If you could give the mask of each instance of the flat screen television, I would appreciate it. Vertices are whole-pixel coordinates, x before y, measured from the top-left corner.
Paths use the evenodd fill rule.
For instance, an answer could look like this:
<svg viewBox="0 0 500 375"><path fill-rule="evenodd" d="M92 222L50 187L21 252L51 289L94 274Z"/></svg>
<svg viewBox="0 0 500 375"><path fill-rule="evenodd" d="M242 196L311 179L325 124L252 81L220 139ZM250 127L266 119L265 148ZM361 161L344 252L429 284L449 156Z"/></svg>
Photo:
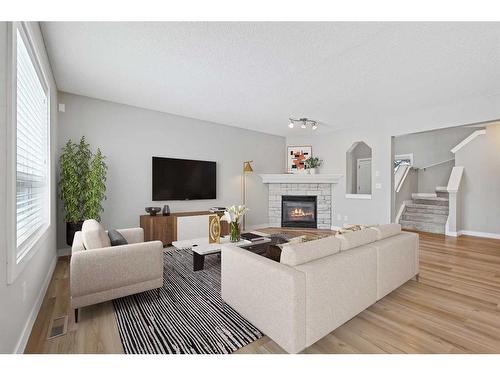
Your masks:
<svg viewBox="0 0 500 375"><path fill-rule="evenodd" d="M179 200L216 199L216 162L208 161L153 157L152 160L152 191L153 201Z"/></svg>

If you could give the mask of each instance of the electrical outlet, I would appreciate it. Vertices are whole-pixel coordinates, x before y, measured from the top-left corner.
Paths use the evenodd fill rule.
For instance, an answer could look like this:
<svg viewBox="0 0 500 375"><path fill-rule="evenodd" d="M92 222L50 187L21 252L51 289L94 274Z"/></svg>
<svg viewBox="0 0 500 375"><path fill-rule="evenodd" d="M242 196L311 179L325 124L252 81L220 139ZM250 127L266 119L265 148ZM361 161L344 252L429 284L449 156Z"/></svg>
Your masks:
<svg viewBox="0 0 500 375"><path fill-rule="evenodd" d="M59 112L65 112L65 104L63 103L59 103L58 108Z"/></svg>

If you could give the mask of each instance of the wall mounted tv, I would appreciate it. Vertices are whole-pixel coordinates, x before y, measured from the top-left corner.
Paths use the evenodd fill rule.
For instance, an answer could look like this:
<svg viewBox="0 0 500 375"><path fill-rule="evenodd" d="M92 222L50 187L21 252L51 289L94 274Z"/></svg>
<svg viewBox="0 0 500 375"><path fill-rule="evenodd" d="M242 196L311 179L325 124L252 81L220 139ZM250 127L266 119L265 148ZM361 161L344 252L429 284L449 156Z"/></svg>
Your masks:
<svg viewBox="0 0 500 375"><path fill-rule="evenodd" d="M153 157L152 160L152 189L153 201L174 200L216 199L216 162L208 161Z"/></svg>

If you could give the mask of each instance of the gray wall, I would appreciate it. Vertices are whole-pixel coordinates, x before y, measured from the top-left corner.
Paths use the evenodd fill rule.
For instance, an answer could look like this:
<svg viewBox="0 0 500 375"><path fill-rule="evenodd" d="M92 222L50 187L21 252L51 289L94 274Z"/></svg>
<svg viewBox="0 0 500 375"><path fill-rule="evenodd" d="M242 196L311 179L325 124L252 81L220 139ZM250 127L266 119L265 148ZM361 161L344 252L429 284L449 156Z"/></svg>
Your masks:
<svg viewBox="0 0 500 375"><path fill-rule="evenodd" d="M449 151L477 129L469 127L452 127L454 128L441 129L404 135L395 137L394 144L394 151L396 155L403 154L413 153L414 168L420 168L453 158L455 156Z"/></svg>
<svg viewBox="0 0 500 375"><path fill-rule="evenodd" d="M414 168L422 168L433 164L438 163L454 158L453 152L449 151L478 128L464 127L454 127L446 129L439 129L427 132L422 132L404 135L395 138L394 142L395 154L408 154L413 153ZM420 169L418 172L418 189L414 192L427 193L434 193L437 186L446 186L454 164L453 160L449 162L428 168L426 170Z"/></svg>
<svg viewBox="0 0 500 375"><path fill-rule="evenodd" d="M287 137L287 143L291 145L312 145L314 155L324 159L324 164L320 169L320 173L339 173L345 176L334 189L333 226L342 226L345 222L354 223L382 223L391 221L391 213L394 207L393 194L393 175L392 160L394 153L391 137L412 133L500 119L500 95L495 96L477 96L460 99L456 98L438 105L395 116L388 116L384 118L375 118L368 124L349 124L351 129L321 133L309 136L293 136ZM345 177L346 169L346 152L352 143L358 141L363 141L372 147L372 200L350 199L345 197L346 185ZM380 188L374 188L377 183L381 184Z"/></svg>
<svg viewBox="0 0 500 375"><path fill-rule="evenodd" d="M241 204L241 174L243 160L253 160L254 173L247 175L247 205L250 209L247 218L247 226L266 224L268 220L268 187L262 183L259 173L283 173L285 166L285 138L242 129L133 107L66 93L59 93L59 102L66 104L65 113L59 113L59 150L69 138L76 141L84 134L94 148L99 147L106 156L108 166L107 199L104 203L103 224L111 229L137 226L146 206L169 204L172 211L207 210L210 206ZM153 202L151 195L151 156L171 157L217 161L217 200ZM59 211L58 247L65 247L65 231L62 212Z"/></svg>
<svg viewBox="0 0 500 375"><path fill-rule="evenodd" d="M465 167L461 185L458 204L460 211L459 229L500 235L500 123L486 127L486 134L476 138L456 153L456 165Z"/></svg>
<svg viewBox="0 0 500 375"><path fill-rule="evenodd" d="M0 148L1 152L0 163L0 221L0 353L11 353L15 351L22 351L30 333L32 325L38 313L38 306L45 294L45 285L52 275L51 270L56 260L56 232L55 153L57 142L57 93L47 57L45 52L43 40L37 23L30 23L35 45L40 54L41 62L49 80L51 101L52 105L51 112L51 159L52 172L51 176L53 201L51 207L51 224L46 234L35 246L34 254L21 273L11 285L7 284L7 251L13 249L7 249L6 238L6 222L16 218L7 216L5 201L7 180L11 181L13 176L7 176L6 169L6 150L7 142L6 137L7 81L6 60L7 52L7 22L0 22Z"/></svg>
<svg viewBox="0 0 500 375"><path fill-rule="evenodd" d="M418 191L418 171L412 168L409 172L399 192L396 193L395 211L394 216L396 216L401 206L405 200L412 200L412 194Z"/></svg>

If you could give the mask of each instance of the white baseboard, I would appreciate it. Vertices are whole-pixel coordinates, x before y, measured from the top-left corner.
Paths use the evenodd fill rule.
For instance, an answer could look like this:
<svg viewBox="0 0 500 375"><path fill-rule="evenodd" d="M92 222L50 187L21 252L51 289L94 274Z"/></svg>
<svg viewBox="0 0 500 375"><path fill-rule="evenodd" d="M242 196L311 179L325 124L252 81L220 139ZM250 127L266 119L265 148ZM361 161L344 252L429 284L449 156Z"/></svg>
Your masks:
<svg viewBox="0 0 500 375"><path fill-rule="evenodd" d="M15 348L14 353L16 354L20 354L24 353L27 343L31 333L32 329L37 317L46 293L56 266L57 260L57 255L53 259L48 271L46 277L43 282L36 300L26 322L19 340Z"/></svg>
<svg viewBox="0 0 500 375"><path fill-rule="evenodd" d="M58 257L68 256L71 255L71 248L69 247L65 248L59 249L57 251Z"/></svg>
<svg viewBox="0 0 500 375"><path fill-rule="evenodd" d="M342 228L338 226L334 226L332 225L330 229L336 231L337 231Z"/></svg>
<svg viewBox="0 0 500 375"><path fill-rule="evenodd" d="M491 233L475 231L465 230L460 230L458 233L458 235L467 235L479 237L489 238L496 239L500 239L500 234L498 233Z"/></svg>

